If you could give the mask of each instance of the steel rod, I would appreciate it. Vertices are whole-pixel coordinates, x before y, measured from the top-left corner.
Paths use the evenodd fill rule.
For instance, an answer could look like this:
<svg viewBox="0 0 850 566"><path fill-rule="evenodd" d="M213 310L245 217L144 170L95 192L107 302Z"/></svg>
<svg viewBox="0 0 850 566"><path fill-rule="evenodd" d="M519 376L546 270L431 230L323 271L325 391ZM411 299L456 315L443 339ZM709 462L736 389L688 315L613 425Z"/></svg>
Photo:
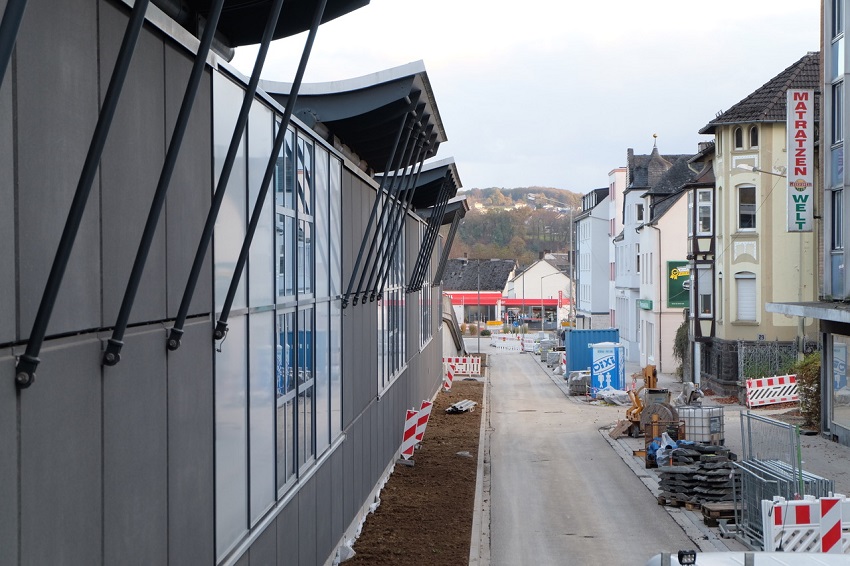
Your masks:
<svg viewBox="0 0 850 566"><path fill-rule="evenodd" d="M2 21L0 21L0 87L2 85L6 70L12 54L21 22L27 5L27 0L8 0L4 12Z"/></svg>
<svg viewBox="0 0 850 566"><path fill-rule="evenodd" d="M102 360L103 364L111 366L119 362L125 332L156 230L162 208L165 202L170 183L176 164L206 64L206 60L214 37L224 0L215 0L207 19L206 24L185 91L151 206L143 232L112 335L108 341Z"/></svg>
<svg viewBox="0 0 850 566"><path fill-rule="evenodd" d="M243 270L248 258L252 241L261 217L265 201L272 178L274 174L277 158L283 144L294 107L296 102L315 37L323 15L327 0L321 0L317 7L290 93L264 174L253 211L228 290L214 333L214 338L220 341L227 333L227 322Z"/></svg>
<svg viewBox="0 0 850 566"><path fill-rule="evenodd" d="M36 378L35 372L40 361L38 357L72 250L99 163L141 30L149 0L138 0L133 7L93 134L63 231L45 287L25 352L17 363L15 382L19 388L28 388Z"/></svg>
<svg viewBox="0 0 850 566"><path fill-rule="evenodd" d="M170 331L166 346L172 351L179 349L185 322L208 247L213 234L217 216L222 204L244 130L247 124L249 114L255 95L268 51L281 11L283 0L276 0L271 8L247 89L245 93L238 117L206 220L174 324Z"/></svg>

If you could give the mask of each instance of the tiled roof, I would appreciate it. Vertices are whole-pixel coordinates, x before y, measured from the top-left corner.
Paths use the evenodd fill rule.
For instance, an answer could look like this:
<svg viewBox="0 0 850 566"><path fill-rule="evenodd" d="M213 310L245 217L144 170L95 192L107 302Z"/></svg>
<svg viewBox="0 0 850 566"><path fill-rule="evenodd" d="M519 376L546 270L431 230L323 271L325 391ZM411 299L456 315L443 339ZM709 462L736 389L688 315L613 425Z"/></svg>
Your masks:
<svg viewBox="0 0 850 566"><path fill-rule="evenodd" d="M698 172L691 168L689 161L693 156L686 155L679 158L667 172L661 180L644 195L650 196L650 223L654 223L674 205L684 193L683 187L694 180Z"/></svg>
<svg viewBox="0 0 850 566"><path fill-rule="evenodd" d="M642 188L651 187L655 185L672 165L682 157L682 155L661 155L656 146L650 155L635 155L630 147L627 151L629 188Z"/></svg>
<svg viewBox="0 0 850 566"><path fill-rule="evenodd" d="M479 260L449 259L443 275L443 287L445 291L469 291L478 289L478 266ZM489 260L480 260L480 291L495 291L502 292L505 288L508 281L516 266L516 262L512 260L493 259Z"/></svg>
<svg viewBox="0 0 850 566"><path fill-rule="evenodd" d="M704 134L714 134L717 126L732 124L759 122L784 122L786 118L786 91L790 88L808 88L815 89L819 88L820 78L820 57L819 52L810 52L755 91L708 123L699 133ZM819 115L819 97L816 97L815 117Z"/></svg>

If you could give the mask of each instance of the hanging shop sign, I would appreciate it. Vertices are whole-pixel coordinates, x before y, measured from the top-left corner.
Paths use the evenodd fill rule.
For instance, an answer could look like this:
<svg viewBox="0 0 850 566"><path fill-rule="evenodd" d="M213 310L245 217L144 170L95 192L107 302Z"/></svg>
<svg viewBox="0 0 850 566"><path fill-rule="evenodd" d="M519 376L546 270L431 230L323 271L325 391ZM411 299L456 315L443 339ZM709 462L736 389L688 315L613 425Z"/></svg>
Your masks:
<svg viewBox="0 0 850 566"><path fill-rule="evenodd" d="M810 89L787 89L787 110L786 119L788 164L787 169L787 232L811 232L813 228L814 193L813 189L814 169L814 91Z"/></svg>
<svg viewBox="0 0 850 566"><path fill-rule="evenodd" d="M667 308L689 308L689 293L690 271L689 263L686 261L667 261Z"/></svg>

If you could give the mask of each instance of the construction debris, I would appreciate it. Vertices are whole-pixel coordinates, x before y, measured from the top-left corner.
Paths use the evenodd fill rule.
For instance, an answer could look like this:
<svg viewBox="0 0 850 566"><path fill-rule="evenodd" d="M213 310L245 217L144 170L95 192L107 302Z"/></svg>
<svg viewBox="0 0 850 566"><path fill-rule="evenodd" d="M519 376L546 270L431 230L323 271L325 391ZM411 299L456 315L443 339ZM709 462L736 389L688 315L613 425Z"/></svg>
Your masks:
<svg viewBox="0 0 850 566"><path fill-rule="evenodd" d="M471 400L462 400L452 405L446 409L446 413L453 414L468 412L472 411L477 403Z"/></svg>

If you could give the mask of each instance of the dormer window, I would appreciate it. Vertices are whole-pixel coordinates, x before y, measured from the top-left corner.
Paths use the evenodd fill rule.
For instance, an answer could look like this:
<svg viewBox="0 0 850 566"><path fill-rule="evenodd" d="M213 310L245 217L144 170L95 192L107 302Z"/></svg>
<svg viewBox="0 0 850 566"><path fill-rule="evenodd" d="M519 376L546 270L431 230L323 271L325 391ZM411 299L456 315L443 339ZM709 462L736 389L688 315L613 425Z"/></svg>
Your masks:
<svg viewBox="0 0 850 566"><path fill-rule="evenodd" d="M752 126L749 131L749 136L750 148L757 148L759 144L759 138L758 130L757 126Z"/></svg>
<svg viewBox="0 0 850 566"><path fill-rule="evenodd" d="M738 127L734 131L734 149L743 149L744 145L743 136L743 132L742 128Z"/></svg>

